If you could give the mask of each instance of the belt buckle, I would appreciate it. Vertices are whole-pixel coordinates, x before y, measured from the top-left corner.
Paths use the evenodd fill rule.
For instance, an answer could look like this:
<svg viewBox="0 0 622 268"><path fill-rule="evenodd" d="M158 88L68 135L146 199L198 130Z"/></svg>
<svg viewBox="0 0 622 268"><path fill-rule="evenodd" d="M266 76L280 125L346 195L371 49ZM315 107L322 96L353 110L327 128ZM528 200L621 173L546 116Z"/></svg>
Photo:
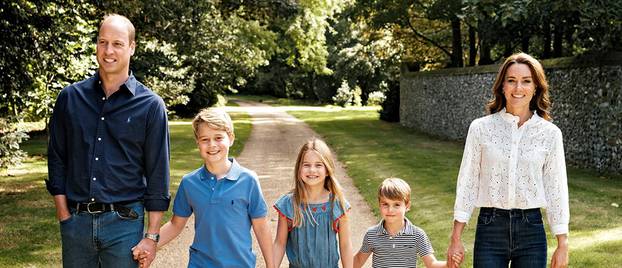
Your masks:
<svg viewBox="0 0 622 268"><path fill-rule="evenodd" d="M104 212L103 208L102 210L100 210L92 211L90 207L91 205L96 204L98 203L95 202L91 202L87 203L87 212L89 212L91 214L98 214Z"/></svg>

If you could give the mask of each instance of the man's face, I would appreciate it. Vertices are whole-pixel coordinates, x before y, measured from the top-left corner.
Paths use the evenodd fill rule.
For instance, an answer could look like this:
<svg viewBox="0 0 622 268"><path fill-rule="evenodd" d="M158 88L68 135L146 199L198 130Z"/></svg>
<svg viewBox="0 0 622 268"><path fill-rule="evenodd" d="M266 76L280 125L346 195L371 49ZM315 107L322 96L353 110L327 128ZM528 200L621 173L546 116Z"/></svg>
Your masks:
<svg viewBox="0 0 622 268"><path fill-rule="evenodd" d="M97 50L96 54L99 67L100 73L104 75L117 75L128 74L130 58L133 55L135 46L135 42L129 40L129 30L126 24L122 20L112 19L103 24L100 29L97 42Z"/></svg>

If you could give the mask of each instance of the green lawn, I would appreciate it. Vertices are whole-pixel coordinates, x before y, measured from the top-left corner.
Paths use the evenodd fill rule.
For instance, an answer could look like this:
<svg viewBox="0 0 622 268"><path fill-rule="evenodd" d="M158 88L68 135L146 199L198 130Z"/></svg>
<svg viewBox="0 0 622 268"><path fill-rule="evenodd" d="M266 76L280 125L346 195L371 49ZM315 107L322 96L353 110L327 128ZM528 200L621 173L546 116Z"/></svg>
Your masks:
<svg viewBox="0 0 622 268"><path fill-rule="evenodd" d="M47 165L45 157L46 147L46 137L34 137L22 145L23 149L28 152L29 156L21 167L9 171L10 176L0 175L0 267L61 267L61 254L59 228L55 215L54 201L45 188L44 180L47 175ZM199 167L202 163L197 150L190 120L170 121L171 143L171 185L170 192L174 196L182 176L186 173ZM244 113L231 113L234 120L236 137L235 143L230 152L231 156L237 156L241 151L251 129L250 117ZM166 213L166 219L170 218L170 212Z"/></svg>
<svg viewBox="0 0 622 268"><path fill-rule="evenodd" d="M422 134L394 123L389 123L378 120L378 112L347 109L339 109L329 112L307 111L290 111L289 113L305 121L329 143L339 156L339 160L346 164L349 176L353 178L355 184L378 216L376 193L377 186L386 177L399 177L408 181L412 188L413 197L411 211L407 214L413 223L421 227L428 233L435 249L437 258L444 259L452 224L456 180L461 160L463 147L461 143L441 140ZM570 258L570 267L619 267L622 262L622 209L614 205L622 203L622 176L600 176L589 170L568 169L571 213ZM464 267L472 267L472 249L477 211L476 210L462 237L468 251ZM549 240L549 259L556 243L551 236Z"/></svg>

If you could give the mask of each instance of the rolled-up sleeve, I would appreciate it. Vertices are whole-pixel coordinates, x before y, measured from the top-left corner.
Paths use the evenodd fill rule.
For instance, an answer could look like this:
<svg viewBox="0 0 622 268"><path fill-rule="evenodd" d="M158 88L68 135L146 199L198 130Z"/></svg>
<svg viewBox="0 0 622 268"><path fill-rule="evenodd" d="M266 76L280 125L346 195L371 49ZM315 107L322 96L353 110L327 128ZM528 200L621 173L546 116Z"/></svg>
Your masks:
<svg viewBox="0 0 622 268"><path fill-rule="evenodd" d="M168 123L165 105L162 99L158 97L158 101L152 107L146 130L146 137L143 149L145 165L144 164L146 181L147 185L144 197L144 204L147 211L167 211L170 203L169 185L170 175L169 170L170 156L170 140L168 127Z"/></svg>
<svg viewBox="0 0 622 268"><path fill-rule="evenodd" d="M480 134L478 120L474 120L471 124L469 128L465 145L463 156L457 181L456 194L456 198L454 208L454 220L465 223L469 221L471 215L477 200L479 185L479 178L481 158Z"/></svg>
<svg viewBox="0 0 622 268"><path fill-rule="evenodd" d="M570 218L569 205L569 200L565 159L562 134L560 130L556 128L553 137L551 149L545 160L543 175L543 181L545 189L545 193L547 204L545 208L547 212L547 217L551 230L554 235L562 234L566 234L570 231L568 227Z"/></svg>
<svg viewBox="0 0 622 268"><path fill-rule="evenodd" d="M53 111L49 125L48 156L48 177L45 181L48 192L52 195L62 195L66 194L65 186L67 170L66 171L67 156L66 147L67 133L66 128L63 122L63 116L65 112L65 108L67 103L67 95L65 90L62 90L57 98Z"/></svg>

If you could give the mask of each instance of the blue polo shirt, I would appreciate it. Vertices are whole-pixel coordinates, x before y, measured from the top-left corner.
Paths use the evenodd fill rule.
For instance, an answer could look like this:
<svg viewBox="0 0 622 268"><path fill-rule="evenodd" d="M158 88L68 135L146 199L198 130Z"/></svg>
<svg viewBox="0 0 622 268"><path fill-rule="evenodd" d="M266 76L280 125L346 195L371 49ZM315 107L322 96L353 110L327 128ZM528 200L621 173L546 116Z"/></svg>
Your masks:
<svg viewBox="0 0 622 268"><path fill-rule="evenodd" d="M252 250L252 240L250 231L252 224L251 220L267 216L267 208L257 176L254 172L239 165L235 160L231 158L232 164L228 173L224 178L219 180L203 166L185 175L180 184L174 201L173 212L176 216L189 217L193 212L195 216L195 233L194 240L190 248L190 255L188 267L255 267L256 257Z"/></svg>

